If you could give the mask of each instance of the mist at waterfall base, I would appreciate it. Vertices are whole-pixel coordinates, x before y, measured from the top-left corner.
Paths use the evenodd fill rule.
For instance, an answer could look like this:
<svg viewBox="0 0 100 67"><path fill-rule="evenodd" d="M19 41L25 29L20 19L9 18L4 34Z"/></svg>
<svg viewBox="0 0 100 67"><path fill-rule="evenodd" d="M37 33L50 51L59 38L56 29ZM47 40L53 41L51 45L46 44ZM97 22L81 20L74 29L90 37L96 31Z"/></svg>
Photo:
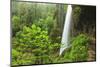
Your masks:
<svg viewBox="0 0 100 67"><path fill-rule="evenodd" d="M61 43L62 44L60 48L60 53L59 54L60 56L63 52L63 51L69 47L69 41L68 43L69 37L69 33L71 21L72 8L72 6L70 5L68 5L66 16L64 25L64 29L63 30Z"/></svg>

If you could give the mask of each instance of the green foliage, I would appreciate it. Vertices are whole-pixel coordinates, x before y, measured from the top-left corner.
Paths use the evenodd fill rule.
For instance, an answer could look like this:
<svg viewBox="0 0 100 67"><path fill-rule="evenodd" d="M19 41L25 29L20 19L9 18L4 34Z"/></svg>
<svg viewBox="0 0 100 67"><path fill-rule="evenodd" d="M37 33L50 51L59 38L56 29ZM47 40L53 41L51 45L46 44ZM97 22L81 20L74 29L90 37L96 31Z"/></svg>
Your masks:
<svg viewBox="0 0 100 67"><path fill-rule="evenodd" d="M72 61L71 62L75 61L73 62L80 61L87 61L88 55L88 43L89 39L86 35L82 34L78 35L77 37L73 38L72 43L71 42L72 46L68 53L66 53L65 57L70 58L68 59Z"/></svg>
<svg viewBox="0 0 100 67"><path fill-rule="evenodd" d="M12 19L12 26L13 32L17 32L20 28L20 18L17 16L13 16Z"/></svg>
<svg viewBox="0 0 100 67"><path fill-rule="evenodd" d="M33 64L42 64L49 63L53 62L53 59L52 58L56 57L56 55L57 53L57 56L59 51L60 45L59 43L52 43L50 38L49 36L49 32L50 34L52 27L53 29L53 24L55 20L54 21L53 15L55 11L55 5L45 4L45 5L34 3L30 3L16 2L12 2L12 9L13 7L12 12L13 12L12 21L13 22L12 25L13 32L12 45L13 48L12 53L13 55L11 56L14 56L12 60L12 64L14 65ZM55 55L55 56L53 56L53 52ZM44 7L47 6L49 7ZM16 6L16 11L15 9Z"/></svg>
<svg viewBox="0 0 100 67"><path fill-rule="evenodd" d="M13 61L12 59L12 64L17 65L18 64L17 60L18 62L19 58L21 58L21 54L22 56L21 52L16 51L18 50L12 49L12 57Z"/></svg>
<svg viewBox="0 0 100 67"><path fill-rule="evenodd" d="M37 26L41 27L41 29L46 30L49 32L51 32L51 28L52 30L54 20L53 17L49 16L48 17L44 19L40 19L39 21L35 23Z"/></svg>
<svg viewBox="0 0 100 67"><path fill-rule="evenodd" d="M12 64L15 65L19 65L17 64L22 65L32 63L32 60L30 60L35 58L29 55L31 54L27 53L23 53L20 51L13 49L12 50ZM27 57L27 55L28 55L28 56Z"/></svg>
<svg viewBox="0 0 100 67"><path fill-rule="evenodd" d="M36 25L33 24L31 27L32 28L25 26L24 26L22 31L17 32L16 36L15 37L14 39L13 37L13 49L17 49L12 51L14 53L12 53L14 57L19 56L21 56L22 59L23 57L22 61L18 60L19 59L21 58L19 57L17 57L17 58L18 61L15 60L15 58L13 58L13 63L16 64L16 63L19 64L28 64L29 61L31 64L31 61L36 64L50 63L53 61L50 61L50 59L49 55L50 55L58 51L60 46L61 45L57 43L53 43L52 45L50 38L48 36L48 32L44 30L41 30L41 28L36 26ZM29 55L30 53L30 57L25 55ZM21 52L23 54L18 53ZM36 59L31 59L34 58ZM17 52L18 50L19 52ZM26 56L23 56L24 55Z"/></svg>

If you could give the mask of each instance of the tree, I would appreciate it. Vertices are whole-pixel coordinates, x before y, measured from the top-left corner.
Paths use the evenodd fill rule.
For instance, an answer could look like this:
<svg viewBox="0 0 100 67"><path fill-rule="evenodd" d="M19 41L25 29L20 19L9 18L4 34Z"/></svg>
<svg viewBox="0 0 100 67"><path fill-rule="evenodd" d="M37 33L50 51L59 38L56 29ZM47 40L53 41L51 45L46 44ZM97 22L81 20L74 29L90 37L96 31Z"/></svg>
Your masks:
<svg viewBox="0 0 100 67"><path fill-rule="evenodd" d="M17 16L13 16L12 19L12 27L13 35L15 35L15 33L19 31L20 27L20 18Z"/></svg>

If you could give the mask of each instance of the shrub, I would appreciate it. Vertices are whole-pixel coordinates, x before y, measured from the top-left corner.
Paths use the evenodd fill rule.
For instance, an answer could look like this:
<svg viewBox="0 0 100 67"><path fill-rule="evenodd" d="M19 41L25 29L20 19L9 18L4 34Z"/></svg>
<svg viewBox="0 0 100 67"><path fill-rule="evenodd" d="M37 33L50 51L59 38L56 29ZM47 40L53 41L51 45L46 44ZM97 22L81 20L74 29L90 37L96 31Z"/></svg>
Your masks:
<svg viewBox="0 0 100 67"><path fill-rule="evenodd" d="M71 47L67 53L66 51L64 58L68 59L70 62L84 61L87 61L88 55L88 43L89 39L86 35L82 34L78 35L77 37L73 38L71 43Z"/></svg>
<svg viewBox="0 0 100 67"><path fill-rule="evenodd" d="M50 63L53 61L49 58L51 58L50 55L52 55L52 54L57 52L58 51L60 46L59 45L61 44L55 43L51 43L51 41L48 35L48 32L46 30L42 30L39 26L38 28L37 26L33 24L31 27L24 26L22 31L17 32L15 37L13 39L13 49L17 50L15 51L12 51L12 54L16 53L16 51L22 52L21 53L23 54L18 54L16 55L17 58L16 59L21 59L15 62L15 59L15 58L12 59L14 64L32 64L30 63L35 64L39 64ZM17 56L21 56L21 58L18 57Z"/></svg>

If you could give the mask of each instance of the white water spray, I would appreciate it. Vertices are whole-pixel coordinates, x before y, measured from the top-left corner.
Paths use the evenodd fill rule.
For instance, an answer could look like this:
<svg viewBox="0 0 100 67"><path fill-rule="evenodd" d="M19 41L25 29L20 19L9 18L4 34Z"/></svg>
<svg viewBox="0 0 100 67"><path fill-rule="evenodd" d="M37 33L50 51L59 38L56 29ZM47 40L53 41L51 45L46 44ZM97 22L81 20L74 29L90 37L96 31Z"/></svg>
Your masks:
<svg viewBox="0 0 100 67"><path fill-rule="evenodd" d="M69 34L70 26L71 18L72 10L72 6L70 5L68 5L66 16L65 21L63 32L62 37L61 43L62 43L60 50L60 55L61 55L63 51L67 48L68 48L68 46L69 42L68 44Z"/></svg>

